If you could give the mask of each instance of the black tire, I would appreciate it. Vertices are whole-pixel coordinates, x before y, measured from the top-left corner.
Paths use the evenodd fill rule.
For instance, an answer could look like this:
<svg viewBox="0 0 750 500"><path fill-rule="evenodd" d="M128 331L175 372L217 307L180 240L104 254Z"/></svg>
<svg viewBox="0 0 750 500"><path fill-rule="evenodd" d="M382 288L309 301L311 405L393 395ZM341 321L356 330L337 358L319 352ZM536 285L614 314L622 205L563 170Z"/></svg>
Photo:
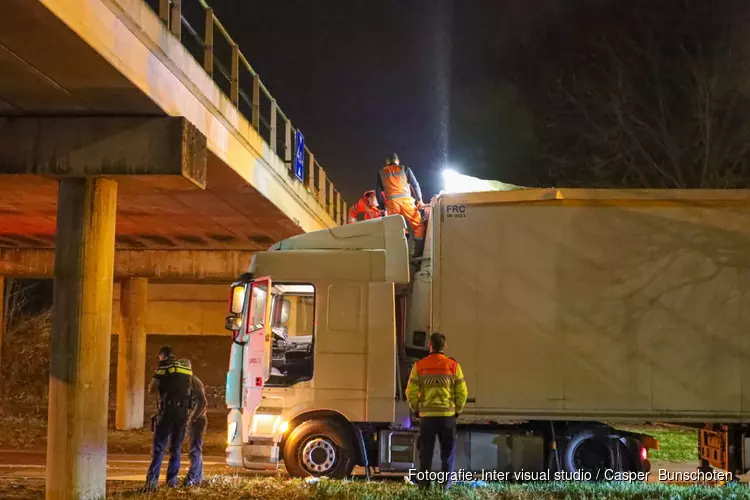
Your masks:
<svg viewBox="0 0 750 500"><path fill-rule="evenodd" d="M332 422L324 420L311 420L301 424L292 430L284 446L283 455L286 471L293 477L322 476L341 479L350 475L355 465L355 450L346 432L342 430L340 426Z"/></svg>
<svg viewBox="0 0 750 500"><path fill-rule="evenodd" d="M593 429L583 429L574 435L567 445L562 455L562 464L565 471L571 474L580 470L591 473L591 478L602 480L606 469L615 469L612 450L612 440L608 437L607 433Z"/></svg>
<svg viewBox="0 0 750 500"><path fill-rule="evenodd" d="M617 449L616 453L620 453L614 463L619 463L619 470L627 472L643 472L643 464L640 458L640 454L634 450L640 450L640 447L636 445L638 447L631 450L628 445L627 445L621 441L617 441Z"/></svg>

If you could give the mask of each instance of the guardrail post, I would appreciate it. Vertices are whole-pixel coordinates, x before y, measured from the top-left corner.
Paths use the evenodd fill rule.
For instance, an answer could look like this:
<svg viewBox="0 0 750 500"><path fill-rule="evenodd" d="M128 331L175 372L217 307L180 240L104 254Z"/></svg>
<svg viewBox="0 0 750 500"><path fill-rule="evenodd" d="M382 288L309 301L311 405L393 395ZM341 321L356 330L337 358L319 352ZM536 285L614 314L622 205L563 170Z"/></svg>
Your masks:
<svg viewBox="0 0 750 500"><path fill-rule="evenodd" d="M204 70L213 78L213 69L214 65L213 61L214 31L214 14L213 8L208 7L205 12L204 60L203 62Z"/></svg>
<svg viewBox="0 0 750 500"><path fill-rule="evenodd" d="M170 6L171 8L170 0L160 0L159 7L159 17L167 26L169 29L170 21Z"/></svg>
<svg viewBox="0 0 750 500"><path fill-rule="evenodd" d="M309 156L308 183L308 189L310 193L316 196L315 185L316 166L313 154L308 151Z"/></svg>
<svg viewBox="0 0 750 500"><path fill-rule="evenodd" d="M335 196L335 219L339 225L342 225L341 201L341 199L340 192L336 191Z"/></svg>
<svg viewBox="0 0 750 500"><path fill-rule="evenodd" d="M270 143L271 149L274 154L278 154L277 147L277 104L275 99L271 99L270 110L271 115L270 118Z"/></svg>
<svg viewBox="0 0 750 500"><path fill-rule="evenodd" d="M258 74L256 72L253 77L252 112L252 122L253 126L256 130L260 132L260 127L259 129L260 121L260 79Z"/></svg>
<svg viewBox="0 0 750 500"><path fill-rule="evenodd" d="M332 182L328 182L327 204L327 209L329 214L331 218L335 218L335 212L333 200L334 200L334 187Z"/></svg>
<svg viewBox="0 0 750 500"><path fill-rule="evenodd" d="M290 120L286 118L285 126L284 149L284 160L287 165L287 168L291 169L293 168L292 163L292 125Z"/></svg>
<svg viewBox="0 0 750 500"><path fill-rule="evenodd" d="M342 225L346 223L348 223L348 208L346 203L342 198L342 204L341 208L342 214L342 221L343 219Z"/></svg>
<svg viewBox="0 0 750 500"><path fill-rule="evenodd" d="M239 48L237 42L232 42L232 57L231 68L230 97L232 103L238 107L239 103Z"/></svg>
<svg viewBox="0 0 750 500"><path fill-rule="evenodd" d="M181 40L181 6L182 0L171 0L172 2L170 29L175 36L176 36L178 40Z"/></svg>
<svg viewBox="0 0 750 500"><path fill-rule="evenodd" d="M321 207L326 208L327 189L326 182L326 175L323 169L318 165L318 200Z"/></svg>

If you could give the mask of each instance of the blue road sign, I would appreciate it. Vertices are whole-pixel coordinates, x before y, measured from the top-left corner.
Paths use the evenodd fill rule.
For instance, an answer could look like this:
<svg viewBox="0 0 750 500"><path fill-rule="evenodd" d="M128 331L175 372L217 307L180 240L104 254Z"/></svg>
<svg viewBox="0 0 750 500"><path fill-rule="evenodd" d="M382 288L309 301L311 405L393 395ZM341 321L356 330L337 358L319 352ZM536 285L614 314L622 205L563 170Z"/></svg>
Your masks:
<svg viewBox="0 0 750 500"><path fill-rule="evenodd" d="M294 170L295 175L300 181L304 181L304 138L301 132L297 129L295 139L295 147Z"/></svg>

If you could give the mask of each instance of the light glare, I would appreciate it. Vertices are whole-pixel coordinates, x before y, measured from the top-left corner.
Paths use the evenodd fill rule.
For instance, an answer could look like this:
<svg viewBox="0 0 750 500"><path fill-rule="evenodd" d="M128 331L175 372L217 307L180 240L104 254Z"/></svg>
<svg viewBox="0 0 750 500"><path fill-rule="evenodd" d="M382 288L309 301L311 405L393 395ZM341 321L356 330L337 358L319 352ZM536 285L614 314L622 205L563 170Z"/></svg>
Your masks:
<svg viewBox="0 0 750 500"><path fill-rule="evenodd" d="M466 193L477 192L500 191L507 191L519 189L525 189L523 187L492 180L485 180L461 174L451 168L446 167L442 170L443 184L443 192L448 193Z"/></svg>

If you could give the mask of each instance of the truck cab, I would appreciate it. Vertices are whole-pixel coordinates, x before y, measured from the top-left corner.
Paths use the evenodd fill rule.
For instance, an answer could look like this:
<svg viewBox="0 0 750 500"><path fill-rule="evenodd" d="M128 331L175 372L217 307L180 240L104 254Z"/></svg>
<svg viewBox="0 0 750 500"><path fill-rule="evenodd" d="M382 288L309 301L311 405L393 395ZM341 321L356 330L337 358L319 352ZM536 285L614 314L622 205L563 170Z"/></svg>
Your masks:
<svg viewBox="0 0 750 500"><path fill-rule="evenodd" d="M329 475L342 478L367 456L365 428L408 429L409 413L399 379L396 306L397 296L409 283L409 263L404 219L396 216L305 234L277 243L268 251L255 254L248 272L231 285L227 326L234 335L227 380L228 432L227 463L232 466L255 468L277 468L282 460L292 475Z"/></svg>

